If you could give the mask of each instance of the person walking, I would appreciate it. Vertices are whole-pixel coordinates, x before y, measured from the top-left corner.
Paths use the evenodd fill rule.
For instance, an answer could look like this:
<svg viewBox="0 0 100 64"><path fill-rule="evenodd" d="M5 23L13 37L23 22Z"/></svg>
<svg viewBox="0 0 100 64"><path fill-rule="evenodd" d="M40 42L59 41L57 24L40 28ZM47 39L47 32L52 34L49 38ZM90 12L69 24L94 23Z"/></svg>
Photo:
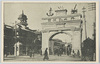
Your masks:
<svg viewBox="0 0 100 64"><path fill-rule="evenodd" d="M30 48L29 53L31 59L32 56L32 50Z"/></svg>
<svg viewBox="0 0 100 64"><path fill-rule="evenodd" d="M60 52L58 48L57 51L57 55L60 56Z"/></svg>
<svg viewBox="0 0 100 64"><path fill-rule="evenodd" d="M34 56L34 50L32 50L32 59Z"/></svg>
<svg viewBox="0 0 100 64"><path fill-rule="evenodd" d="M42 48L40 51L40 55L42 56Z"/></svg>
<svg viewBox="0 0 100 64"><path fill-rule="evenodd" d="M47 47L44 54L44 56L43 60L47 59L48 60L49 59L48 54L47 48L48 49Z"/></svg>
<svg viewBox="0 0 100 64"><path fill-rule="evenodd" d="M80 53L78 49L77 54L77 56L80 57Z"/></svg>
<svg viewBox="0 0 100 64"><path fill-rule="evenodd" d="M61 47L59 50L59 56L63 55L61 54L63 53Z"/></svg>
<svg viewBox="0 0 100 64"><path fill-rule="evenodd" d="M67 55L69 56L70 53L68 52L70 52L69 47L68 45L67 47Z"/></svg>
<svg viewBox="0 0 100 64"><path fill-rule="evenodd" d="M75 51L73 50L72 56L75 57Z"/></svg>

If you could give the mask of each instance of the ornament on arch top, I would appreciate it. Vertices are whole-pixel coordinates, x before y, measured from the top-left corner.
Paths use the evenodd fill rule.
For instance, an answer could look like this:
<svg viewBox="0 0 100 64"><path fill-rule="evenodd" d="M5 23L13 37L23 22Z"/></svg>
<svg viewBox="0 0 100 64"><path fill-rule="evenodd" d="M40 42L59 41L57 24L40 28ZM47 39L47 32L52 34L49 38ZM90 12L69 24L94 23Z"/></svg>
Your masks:
<svg viewBox="0 0 100 64"><path fill-rule="evenodd" d="M50 8L49 12L45 14L48 16L53 16L55 14L53 13L52 12L52 8Z"/></svg>
<svg viewBox="0 0 100 64"><path fill-rule="evenodd" d="M74 8L74 9L71 10L71 14L73 14L77 13L78 10L76 9L77 3ZM72 20L76 18L72 17L71 17Z"/></svg>
<svg viewBox="0 0 100 64"><path fill-rule="evenodd" d="M77 3L74 8L74 9L71 10L71 13L74 14L78 12L77 8L76 10Z"/></svg>

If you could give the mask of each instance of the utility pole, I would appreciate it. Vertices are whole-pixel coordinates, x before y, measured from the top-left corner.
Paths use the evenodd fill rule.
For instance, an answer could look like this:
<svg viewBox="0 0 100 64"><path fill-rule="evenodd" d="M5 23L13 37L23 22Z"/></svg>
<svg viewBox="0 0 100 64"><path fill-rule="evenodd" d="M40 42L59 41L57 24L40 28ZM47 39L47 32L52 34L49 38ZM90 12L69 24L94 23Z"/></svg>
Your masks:
<svg viewBox="0 0 100 64"><path fill-rule="evenodd" d="M16 27L17 29L16 25L17 21L15 21L14 30L15 28L14 32L15 30L15 42L16 52L15 50L16 55L14 56L17 56L17 34Z"/></svg>
<svg viewBox="0 0 100 64"><path fill-rule="evenodd" d="M93 29L93 34L94 46L94 51L93 60L96 60L96 3L89 3L88 6L88 11L90 11L94 14L94 18Z"/></svg>
<svg viewBox="0 0 100 64"><path fill-rule="evenodd" d="M94 60L96 60L96 23L94 21Z"/></svg>
<svg viewBox="0 0 100 64"><path fill-rule="evenodd" d="M94 39L93 37L95 43L96 39L96 25L95 21L93 25L94 29L94 31L93 29L94 33L93 35Z"/></svg>
<svg viewBox="0 0 100 64"><path fill-rule="evenodd" d="M87 8L83 7L82 9L83 11L82 10L83 14L83 15L85 26L85 37L87 40L87 35L86 24L85 11L86 13L85 9Z"/></svg>

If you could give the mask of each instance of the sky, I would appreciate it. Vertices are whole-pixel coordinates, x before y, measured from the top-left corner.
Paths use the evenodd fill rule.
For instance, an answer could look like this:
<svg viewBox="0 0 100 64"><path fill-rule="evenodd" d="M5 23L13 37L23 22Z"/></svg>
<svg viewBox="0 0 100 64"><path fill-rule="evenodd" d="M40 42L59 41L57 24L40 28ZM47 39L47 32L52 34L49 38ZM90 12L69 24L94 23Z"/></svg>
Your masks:
<svg viewBox="0 0 100 64"><path fill-rule="evenodd" d="M71 9L73 9L75 5L76 3L77 5L76 9L78 9L78 13L81 13L82 15L82 8L85 7L86 9L86 14L85 12L86 16L86 22L87 20L86 24L87 23L86 27L87 31L87 36L91 38L94 38L92 37L93 31L93 23L95 20L95 11L88 11L88 6L90 6L86 3L78 3L76 2L72 3L62 2L64 3L58 2L60 3L54 2L55 3L51 2L40 2L42 3L38 2L34 2L36 3L30 2L20 2L22 3L18 2L17 3L15 2L11 2L7 3L8 2L4 3L3 14L3 21L5 24L13 26L16 20L18 24L18 22L20 22L18 19L19 16L22 12L23 9L24 13L28 18L27 23L28 23L28 27L33 30L42 30L42 29L41 23L45 22L45 21L41 19L47 17L46 13L48 13L50 7L54 10L52 11L54 14L55 16L55 10L59 9L58 8L58 7L63 6L63 8L68 10L67 14L69 14L67 15L71 14ZM54 37L55 38L59 38L62 39L64 41L66 40L64 39L60 38L62 37L59 37L59 35L63 37L69 37L64 34L60 34Z"/></svg>

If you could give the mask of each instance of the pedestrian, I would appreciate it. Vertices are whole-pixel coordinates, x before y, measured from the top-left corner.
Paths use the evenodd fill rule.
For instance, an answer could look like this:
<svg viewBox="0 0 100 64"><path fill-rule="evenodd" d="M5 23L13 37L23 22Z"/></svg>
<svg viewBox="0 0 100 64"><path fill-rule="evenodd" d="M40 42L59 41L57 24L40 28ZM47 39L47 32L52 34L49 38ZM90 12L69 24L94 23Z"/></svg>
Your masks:
<svg viewBox="0 0 100 64"><path fill-rule="evenodd" d="M57 49L57 50L57 54L59 57L60 53L59 49Z"/></svg>
<svg viewBox="0 0 100 64"><path fill-rule="evenodd" d="M32 50L32 59L34 56L34 50Z"/></svg>
<svg viewBox="0 0 100 64"><path fill-rule="evenodd" d="M60 52L59 54L61 57L62 53L62 49L60 47L59 52Z"/></svg>
<svg viewBox="0 0 100 64"><path fill-rule="evenodd" d="M30 57L32 57L32 50L30 48L29 53Z"/></svg>
<svg viewBox="0 0 100 64"><path fill-rule="evenodd" d="M5 57L7 57L9 55L8 52L6 52Z"/></svg>
<svg viewBox="0 0 100 64"><path fill-rule="evenodd" d="M71 46L69 49L69 55L71 55Z"/></svg>
<svg viewBox="0 0 100 64"><path fill-rule="evenodd" d="M44 56L43 60L47 59L48 60L49 59L48 54L47 48L48 49L47 47L44 54Z"/></svg>
<svg viewBox="0 0 100 64"><path fill-rule="evenodd" d="M75 57L75 51L73 50L72 56Z"/></svg>
<svg viewBox="0 0 100 64"><path fill-rule="evenodd" d="M69 56L70 53L69 46L67 46L67 55Z"/></svg>
<svg viewBox="0 0 100 64"><path fill-rule="evenodd" d="M77 54L77 56L80 57L80 53L78 49Z"/></svg>
<svg viewBox="0 0 100 64"><path fill-rule="evenodd" d="M54 55L56 55L56 49L54 47Z"/></svg>
<svg viewBox="0 0 100 64"><path fill-rule="evenodd" d="M40 55L42 56L42 48L40 51Z"/></svg>

